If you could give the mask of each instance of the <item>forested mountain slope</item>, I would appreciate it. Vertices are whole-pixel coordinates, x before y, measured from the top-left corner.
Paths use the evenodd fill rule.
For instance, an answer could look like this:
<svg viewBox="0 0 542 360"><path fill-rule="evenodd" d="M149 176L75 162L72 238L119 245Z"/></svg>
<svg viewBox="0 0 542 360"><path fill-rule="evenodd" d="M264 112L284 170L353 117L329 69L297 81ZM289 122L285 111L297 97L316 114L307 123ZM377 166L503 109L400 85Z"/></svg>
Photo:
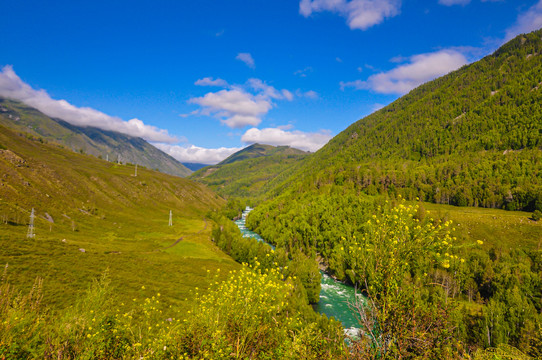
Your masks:
<svg viewBox="0 0 542 360"><path fill-rule="evenodd" d="M48 117L36 109L19 102L0 97L0 124L15 130L24 132L62 145L75 151L90 154L104 159L108 157L109 161L136 164L157 170L172 175L184 177L189 175L191 171L175 159L150 144L143 139L112 131L108 131L93 127L79 127L62 120Z"/></svg>
<svg viewBox="0 0 542 360"><path fill-rule="evenodd" d="M542 30L516 37L493 54L440 78L420 86L388 106L358 121L339 134L307 161L290 182L304 179L303 189L313 189L329 183L348 186L369 194L396 192L410 199L418 197L424 200L438 203L528 210L542 209L542 159Z"/></svg>
<svg viewBox="0 0 542 360"><path fill-rule="evenodd" d="M247 226L281 249L291 252L301 251L317 260L338 278L353 283L371 299L368 311L358 307L364 327L375 331L361 341L360 350L383 347L382 339L387 339L388 351L414 358L446 358L445 352L455 348L474 349L509 344L537 358L542 356L542 255L541 251L542 227L535 214L514 211L542 211L542 29L516 38L485 58L417 88L388 106L353 124L316 153L306 158L293 174L269 192L275 198L259 204L247 219ZM453 207L448 204L499 209Z"/></svg>

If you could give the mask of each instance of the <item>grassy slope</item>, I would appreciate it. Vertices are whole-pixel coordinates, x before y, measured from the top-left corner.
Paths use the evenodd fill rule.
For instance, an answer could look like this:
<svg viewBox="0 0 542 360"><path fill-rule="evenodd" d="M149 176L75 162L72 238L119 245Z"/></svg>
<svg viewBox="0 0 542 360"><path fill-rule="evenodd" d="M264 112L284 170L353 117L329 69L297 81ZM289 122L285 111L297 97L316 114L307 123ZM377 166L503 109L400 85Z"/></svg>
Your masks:
<svg viewBox="0 0 542 360"><path fill-rule="evenodd" d="M0 147L8 150L0 150L0 231L0 264L9 264L9 275L13 283L28 288L36 276L45 277L45 299L60 308L70 304L76 294L87 288L91 280L108 268L122 298L127 300L137 295L142 287L164 294L165 304L182 303L195 287L206 287L207 271L219 268L226 270L239 267L234 261L217 249L210 240L211 224L204 219L206 212L221 205L223 201L202 185L187 180L140 168L137 177L133 176L135 167L118 165L29 139L0 126ZM25 238L31 207L36 211L36 237L32 239ZM169 210L173 211L173 227L168 226ZM46 213L52 217L54 223L45 220ZM181 237L181 241L167 249Z"/></svg>
<svg viewBox="0 0 542 360"><path fill-rule="evenodd" d="M458 207L454 206L428 203L423 203L423 207L430 212L431 216L452 220L457 231L455 234L461 239L463 243L475 243L478 239L484 242L483 247L487 249L492 247L506 251L514 249L541 249L542 243L542 222L536 222L530 219L531 213L516 211L509 211L497 209L493 209L469 207Z"/></svg>
<svg viewBox="0 0 542 360"><path fill-rule="evenodd" d="M15 130L41 137L49 141L56 142L76 151L82 151L88 154L105 158L108 154L111 161L116 161L119 154L122 162L137 163L172 175L184 177L193 172L170 156L159 150L142 139L119 133L91 127L79 127L58 119L53 119L45 115L36 109L17 101L10 100L0 97L0 124Z"/></svg>

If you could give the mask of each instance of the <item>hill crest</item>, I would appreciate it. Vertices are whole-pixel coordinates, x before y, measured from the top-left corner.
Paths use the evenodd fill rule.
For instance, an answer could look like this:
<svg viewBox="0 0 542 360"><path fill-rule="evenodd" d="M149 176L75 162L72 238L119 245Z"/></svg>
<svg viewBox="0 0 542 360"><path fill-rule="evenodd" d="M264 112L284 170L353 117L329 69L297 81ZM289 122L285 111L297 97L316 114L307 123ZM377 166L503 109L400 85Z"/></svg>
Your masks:
<svg viewBox="0 0 542 360"><path fill-rule="evenodd" d="M157 170L171 175L183 177L190 175L191 171L175 159L142 139L117 132L104 130L94 127L81 127L73 125L63 120L51 118L45 115L38 110L20 102L0 97L0 124L17 131L21 131L41 138L45 140L61 144L77 152L90 154L96 157L126 163L136 164Z"/></svg>

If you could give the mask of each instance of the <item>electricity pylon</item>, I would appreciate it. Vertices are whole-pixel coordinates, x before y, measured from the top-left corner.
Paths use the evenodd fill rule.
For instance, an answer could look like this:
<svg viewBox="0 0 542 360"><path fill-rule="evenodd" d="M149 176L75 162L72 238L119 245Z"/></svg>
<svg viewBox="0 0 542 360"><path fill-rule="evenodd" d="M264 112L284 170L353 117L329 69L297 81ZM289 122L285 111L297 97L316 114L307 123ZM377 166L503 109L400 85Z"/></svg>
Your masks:
<svg viewBox="0 0 542 360"><path fill-rule="evenodd" d="M32 208L32 211L30 217L30 222L28 228L27 234L27 238L33 238L35 237L34 228L34 220L35 216L34 212L34 208Z"/></svg>

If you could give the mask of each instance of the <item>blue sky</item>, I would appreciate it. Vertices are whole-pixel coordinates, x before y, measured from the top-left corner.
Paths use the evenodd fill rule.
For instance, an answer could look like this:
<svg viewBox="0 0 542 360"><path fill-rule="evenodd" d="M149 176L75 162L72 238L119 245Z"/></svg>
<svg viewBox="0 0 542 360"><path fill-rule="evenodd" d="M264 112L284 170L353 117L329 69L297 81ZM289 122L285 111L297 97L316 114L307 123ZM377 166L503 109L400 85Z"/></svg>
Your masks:
<svg viewBox="0 0 542 360"><path fill-rule="evenodd" d="M287 0L109 1L58 1L4 0L0 5L3 14L0 26L0 95L22 100L48 114L79 125L90 125L140 136L184 162L216 163L233 152L253 142L292 146L313 152L352 123L396 99L418 85L487 55L513 36L542 27L542 1L496 0Z"/></svg>

